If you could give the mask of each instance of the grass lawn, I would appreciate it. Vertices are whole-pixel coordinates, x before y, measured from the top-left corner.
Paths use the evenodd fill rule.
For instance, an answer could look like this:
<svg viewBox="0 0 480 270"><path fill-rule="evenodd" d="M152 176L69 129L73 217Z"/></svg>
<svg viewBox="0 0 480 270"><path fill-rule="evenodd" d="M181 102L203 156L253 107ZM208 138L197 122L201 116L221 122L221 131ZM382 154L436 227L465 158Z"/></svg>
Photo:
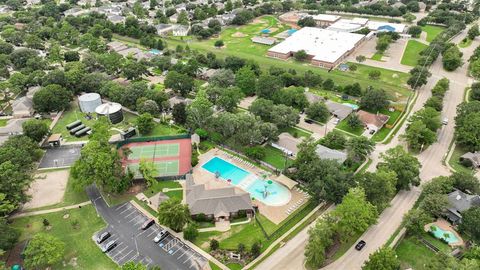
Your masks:
<svg viewBox="0 0 480 270"><path fill-rule="evenodd" d="M448 160L449 165L456 171L459 172L465 172L470 173L475 172L470 168L468 168L459 163L459 159L461 156L467 152L469 151L465 149L464 149L460 146L457 145L454 150L451 156L450 160Z"/></svg>
<svg viewBox="0 0 480 270"><path fill-rule="evenodd" d="M6 126L6 125L8 121L8 119L0 119L0 127L2 127Z"/></svg>
<svg viewBox="0 0 480 270"><path fill-rule="evenodd" d="M279 133L287 132L288 133L294 137L303 137L308 138L310 137L312 133L304 129L296 127L290 127L283 129L279 130Z"/></svg>
<svg viewBox="0 0 480 270"><path fill-rule="evenodd" d="M239 270L243 268L244 267L240 264L236 263L230 263L226 265L229 269L235 270Z"/></svg>
<svg viewBox="0 0 480 270"><path fill-rule="evenodd" d="M445 30L445 28L440 26L428 25L424 25L426 26L422 26L422 31L423 31L427 33L427 38L425 39L429 42L430 42L444 30Z"/></svg>
<svg viewBox="0 0 480 270"><path fill-rule="evenodd" d="M383 53L379 52L377 52L370 58L373 60L378 61L382 61Z"/></svg>
<svg viewBox="0 0 480 270"><path fill-rule="evenodd" d="M221 268L217 265L211 261L209 261L209 265L212 270L220 270L223 268Z"/></svg>
<svg viewBox="0 0 480 270"><path fill-rule="evenodd" d="M43 232L54 236L65 242L65 253L64 260L66 264L60 263L54 266L53 269L118 269L116 264L103 254L91 238L94 233L105 226L104 222L97 214L93 206L89 205L81 208L58 212L49 214L19 218L13 220L12 226L19 229L21 233L20 241L33 237L36 233ZM42 223L43 219L47 219L50 223L52 227L51 231L46 231ZM72 258L77 258L77 266L70 265L69 263ZM73 221L78 222L77 228L72 225ZM63 216L68 213L69 217L65 220Z"/></svg>
<svg viewBox="0 0 480 270"><path fill-rule="evenodd" d="M169 191L164 194L171 198L177 198L181 201L183 198L183 190L177 190L173 191Z"/></svg>
<svg viewBox="0 0 480 270"><path fill-rule="evenodd" d="M371 139L375 142L379 142L383 141L390 132L393 129L391 129L384 127L381 129L373 135Z"/></svg>
<svg viewBox="0 0 480 270"><path fill-rule="evenodd" d="M264 147L265 151L265 157L261 160L268 163L276 168L282 171L285 167L285 154L280 150L269 145ZM293 162L291 159L287 159L287 165L291 164Z"/></svg>
<svg viewBox="0 0 480 270"><path fill-rule="evenodd" d="M171 135L182 134L186 132L186 130L177 126L173 125L166 124L162 123L157 123L152 131L148 136L156 136Z"/></svg>
<svg viewBox="0 0 480 270"><path fill-rule="evenodd" d="M414 269L419 270L425 269L424 265L431 260L432 256L433 257L437 255L416 239L411 237L407 237L402 240L399 244L396 249L396 253L400 261L401 261L402 269L410 268L410 267Z"/></svg>
<svg viewBox="0 0 480 270"><path fill-rule="evenodd" d="M445 253L450 253L452 250L449 245L441 241L428 233L427 234L426 232L422 234L422 237L436 247L441 251Z"/></svg>
<svg viewBox="0 0 480 270"><path fill-rule="evenodd" d="M69 110L65 111L57 123L52 130L52 133L61 133L64 140L69 141L79 141L88 140L87 136L80 137L78 138L70 134L65 126L77 120L81 120L85 126L92 127L95 122L95 116L90 120L86 118L86 114L82 113L80 110L77 102L72 102ZM133 122L136 117L135 115L125 112L123 112L124 120L120 123L111 126L118 129L125 129L128 127L133 125ZM112 135L118 133L118 131L114 130L109 130Z"/></svg>
<svg viewBox="0 0 480 270"><path fill-rule="evenodd" d="M360 136L364 131L365 130L363 126L358 127L354 129L349 126L347 122L347 119L345 119L341 121L336 125L335 129L339 129L355 135Z"/></svg>
<svg viewBox="0 0 480 270"><path fill-rule="evenodd" d="M466 48L470 46L472 43L474 41L468 38L467 38L463 40L457 45L461 48Z"/></svg>
<svg viewBox="0 0 480 270"><path fill-rule="evenodd" d="M428 47L429 46L415 40L409 40L408 43L401 60L401 64L411 66L415 66L419 57L420 52Z"/></svg>
<svg viewBox="0 0 480 270"><path fill-rule="evenodd" d="M152 186L148 187L143 193L148 197L150 198L152 196L163 190L164 188L168 188L172 189L176 188L180 188L182 187L178 182L171 180L167 181L159 181L155 182ZM171 192L175 192L173 191L168 191ZM180 190L179 190L180 192L182 191Z"/></svg>

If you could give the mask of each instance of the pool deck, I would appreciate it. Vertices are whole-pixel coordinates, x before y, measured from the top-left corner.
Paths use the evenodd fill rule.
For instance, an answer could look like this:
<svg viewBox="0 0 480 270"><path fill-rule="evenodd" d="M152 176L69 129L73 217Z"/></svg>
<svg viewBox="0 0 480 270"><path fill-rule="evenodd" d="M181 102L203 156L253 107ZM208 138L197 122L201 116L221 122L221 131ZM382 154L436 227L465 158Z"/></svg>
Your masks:
<svg viewBox="0 0 480 270"><path fill-rule="evenodd" d="M193 178L196 183L204 184L206 189L217 189L232 186L226 182L216 179L214 175L202 168L202 165L209 161L212 157L219 157L243 169L260 177L261 175L265 174L269 175L268 179L275 179L274 175L256 166L251 167L246 164L233 159L222 150L215 148L200 156L198 165L193 168ZM258 206L260 213L276 224L278 224L288 217L287 210L297 205L296 209L301 208L308 200L304 194L300 192L295 188L289 190L291 194L291 200L286 205L280 206L270 206L256 200L251 203ZM245 192L243 189L236 187L236 189Z"/></svg>
<svg viewBox="0 0 480 270"><path fill-rule="evenodd" d="M451 225L449 222L444 219L440 218L435 221L435 222L427 224L424 226L424 230L427 232L429 232L431 226L434 225L445 231L449 231L453 233L459 241L451 243L448 244L452 247L464 246L465 243L464 243L463 239Z"/></svg>

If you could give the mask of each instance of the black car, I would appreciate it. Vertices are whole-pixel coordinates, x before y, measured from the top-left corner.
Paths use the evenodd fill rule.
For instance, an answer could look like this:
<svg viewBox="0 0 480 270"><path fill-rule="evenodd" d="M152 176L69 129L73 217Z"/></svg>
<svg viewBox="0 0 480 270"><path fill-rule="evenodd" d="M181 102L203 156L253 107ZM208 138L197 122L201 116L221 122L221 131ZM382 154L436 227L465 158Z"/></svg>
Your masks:
<svg viewBox="0 0 480 270"><path fill-rule="evenodd" d="M145 230L155 223L154 219L149 219L143 223L141 227L141 230Z"/></svg>
<svg viewBox="0 0 480 270"><path fill-rule="evenodd" d="M306 118L305 121L305 122L309 124L313 124L315 122L311 119Z"/></svg>
<svg viewBox="0 0 480 270"><path fill-rule="evenodd" d="M107 239L111 236L110 232L105 232L101 234L98 234L96 238L96 242L99 244L106 240Z"/></svg>
<svg viewBox="0 0 480 270"><path fill-rule="evenodd" d="M360 240L355 247L356 250L360 251L366 244L367 243L363 240Z"/></svg>
<svg viewBox="0 0 480 270"><path fill-rule="evenodd" d="M112 240L106 243L106 244L102 246L101 250L105 253L109 251L115 247L116 245L116 244L115 240Z"/></svg>

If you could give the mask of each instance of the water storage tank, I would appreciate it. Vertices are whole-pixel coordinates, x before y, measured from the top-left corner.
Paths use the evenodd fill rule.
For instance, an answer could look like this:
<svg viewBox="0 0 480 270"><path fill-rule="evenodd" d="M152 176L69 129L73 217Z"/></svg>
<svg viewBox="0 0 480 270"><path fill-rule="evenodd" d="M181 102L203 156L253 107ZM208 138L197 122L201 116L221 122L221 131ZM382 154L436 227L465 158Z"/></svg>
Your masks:
<svg viewBox="0 0 480 270"><path fill-rule="evenodd" d="M99 105L100 106L96 107L95 112L100 116L108 116L112 124L116 124L122 121L123 119L123 115L122 108L121 104L110 102Z"/></svg>
<svg viewBox="0 0 480 270"><path fill-rule="evenodd" d="M98 106L102 104L100 95L96 93L88 93L82 95L78 98L81 111L85 113L93 113Z"/></svg>

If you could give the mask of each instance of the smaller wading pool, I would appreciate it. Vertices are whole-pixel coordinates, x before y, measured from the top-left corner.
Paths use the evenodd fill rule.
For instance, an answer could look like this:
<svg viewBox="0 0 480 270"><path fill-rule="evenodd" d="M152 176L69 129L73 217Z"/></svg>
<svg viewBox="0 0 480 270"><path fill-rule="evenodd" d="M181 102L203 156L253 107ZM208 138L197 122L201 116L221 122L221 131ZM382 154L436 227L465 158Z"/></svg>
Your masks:
<svg viewBox="0 0 480 270"><path fill-rule="evenodd" d="M202 168L213 174L217 175L222 180L227 181L249 193L251 198L262 202L270 206L281 206L287 204L291 199L291 193L286 187L272 180L263 180L254 174L247 171L219 157L214 157L201 166Z"/></svg>
<svg viewBox="0 0 480 270"><path fill-rule="evenodd" d="M448 244L454 243L459 241L455 234L450 231L444 230L437 226L433 225L431 227L435 228L433 229L431 228L430 230L434 235L437 239L441 239L445 240Z"/></svg>

